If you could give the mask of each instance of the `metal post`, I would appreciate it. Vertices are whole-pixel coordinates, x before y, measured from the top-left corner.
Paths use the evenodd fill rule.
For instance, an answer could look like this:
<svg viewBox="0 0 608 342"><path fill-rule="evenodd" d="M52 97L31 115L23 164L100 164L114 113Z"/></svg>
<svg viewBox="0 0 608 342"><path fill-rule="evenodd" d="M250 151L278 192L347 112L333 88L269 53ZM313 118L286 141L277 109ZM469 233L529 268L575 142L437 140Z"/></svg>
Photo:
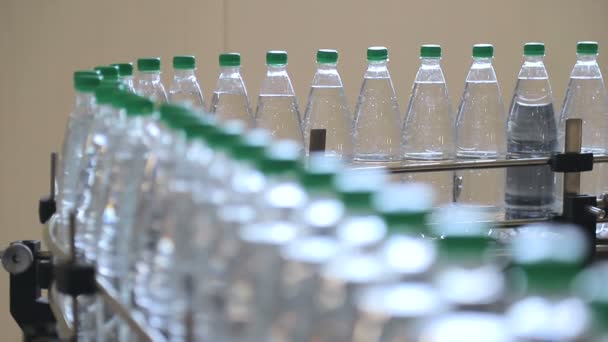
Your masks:
<svg viewBox="0 0 608 342"><path fill-rule="evenodd" d="M582 146L582 119L566 119L565 136L565 153L580 153ZM580 191L580 172L568 172L564 174L563 186L564 192L564 197L571 195L577 195Z"/></svg>
<svg viewBox="0 0 608 342"><path fill-rule="evenodd" d="M75 243L76 227L76 215L74 211L72 211L69 216L69 224L70 246L70 261L72 264L76 263L76 247ZM73 295L72 300L73 322L72 321L73 334L72 338L74 342L78 341L78 336L80 321L79 315L78 300L77 295Z"/></svg>

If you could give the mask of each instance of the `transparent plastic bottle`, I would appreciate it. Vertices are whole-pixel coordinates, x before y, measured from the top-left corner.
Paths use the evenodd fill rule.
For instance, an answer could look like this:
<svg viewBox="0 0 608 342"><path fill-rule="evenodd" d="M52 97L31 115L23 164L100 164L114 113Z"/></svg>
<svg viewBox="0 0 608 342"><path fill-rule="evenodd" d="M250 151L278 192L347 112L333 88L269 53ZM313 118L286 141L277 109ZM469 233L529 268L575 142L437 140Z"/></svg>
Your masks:
<svg viewBox="0 0 608 342"><path fill-rule="evenodd" d="M305 191L297 181L300 145L292 141L286 140L277 142L269 147L264 158L260 162L260 169L268 179L266 186L257 199L255 209L259 213L254 221L241 227L238 235L241 242L235 264L229 268L227 301L228 329L235 338L244 337L252 341L266 341L269 337L269 329L277 314L277 293L282 275L282 267L280 255L281 247L288 243L299 234L298 225L289 219L306 204L307 198Z"/></svg>
<svg viewBox="0 0 608 342"><path fill-rule="evenodd" d="M507 125L507 159L542 157L547 157L557 150L557 124L553 104L551 87L543 61L545 50L544 43L525 43L524 48L524 61L519 74L510 109ZM508 168L506 172L506 192L505 196L506 216L513 219L545 217L551 214L554 202L553 174L549 166L532 167Z"/></svg>
<svg viewBox="0 0 608 342"><path fill-rule="evenodd" d="M111 64L110 66L118 67L119 73L119 81L125 85L127 91L132 92L130 93L135 93L133 73L134 70L133 63L129 62L127 63L119 63Z"/></svg>
<svg viewBox="0 0 608 342"><path fill-rule="evenodd" d="M221 184L218 179L206 184L207 190L212 186L225 188L224 196L200 196L198 213L201 217L196 222L205 222L198 225L197 236L208 236L208 245L197 248L199 252L196 260L207 265L205 271L198 274L199 283L195 305L197 328L197 338L201 340L223 340L230 335L229 325L232 319L231 315L240 311L232 311L228 301L217 299L225 298L229 276L228 271L239 261L241 241L239 237L240 229L256 220L260 213L256 210L257 200L266 186L267 178L258 168L267 148L272 141L270 133L262 129L253 129L236 141L227 145L226 140L212 134L208 136L207 142L214 152L222 154L228 150L233 159L231 175L219 171L214 178L223 174L226 182ZM213 192L221 194L222 190Z"/></svg>
<svg viewBox="0 0 608 342"><path fill-rule="evenodd" d="M420 50L421 65L417 73L412 89L402 131L403 135L402 139L404 158L408 163L415 163L453 159L455 150L454 145L454 124L447 87L440 64L441 56L441 47L437 45L423 45ZM445 204L453 201L453 172L433 172L431 173L409 173L403 178L408 181L423 182L432 185L435 191L437 204Z"/></svg>
<svg viewBox="0 0 608 342"><path fill-rule="evenodd" d="M304 148L307 156L311 153L311 149L322 149L326 156L336 157L348 161L352 158L352 140L351 131L352 127L351 116L343 86L342 81L336 67L338 60L338 52L334 50L318 50L317 55L317 70L314 76L303 120L304 134ZM316 142L311 145L311 136L315 139L322 139L324 146L315 146Z"/></svg>
<svg viewBox="0 0 608 342"><path fill-rule="evenodd" d="M161 131L157 138L157 143L152 149L152 157L147 160L143 178L137 194L137 203L129 248L129 266L133 283L133 295L136 306L146 308L149 304L148 284L158 244L163 232L167 227L163 219L166 218L172 207L171 198L171 184L178 162L183 159L187 149L187 142L183 128L186 123L197 119L187 110L180 106L165 104L159 108L162 123L159 127Z"/></svg>
<svg viewBox="0 0 608 342"><path fill-rule="evenodd" d="M76 71L74 74L74 87L76 91L75 102L72 110L68 119L63 145L61 157L61 163L58 180L59 187L57 204L60 217L62 221L68 219L71 209L73 211L77 196L76 188L79 176L79 170L82 160L85 141L92 122L95 110L94 92L100 82L101 78L96 71ZM68 229L63 229L58 235L58 242L67 249L69 243L68 234ZM67 228L67 225L60 224L62 227Z"/></svg>
<svg viewBox="0 0 608 342"><path fill-rule="evenodd" d="M370 47L367 51L368 68L366 70L354 114L353 137L353 160L358 161L393 161L402 159L400 128L401 124L400 111L392 81L387 67L388 57L388 50L384 47Z"/></svg>
<svg viewBox="0 0 608 342"><path fill-rule="evenodd" d="M511 252L513 259L512 266L507 273L510 279L514 301L508 308L505 313L511 331L518 341L587 341L591 320L591 314L582 298L577 298L572 290L576 274L580 272L584 258L588 253L584 235L579 227L550 224L538 224L522 228L512 243Z"/></svg>
<svg viewBox="0 0 608 342"><path fill-rule="evenodd" d="M171 103L180 104L196 110L206 110L206 106L204 102L203 95L195 73L196 67L196 60L194 56L173 56L173 63L174 75L172 83L169 89L169 100Z"/></svg>
<svg viewBox="0 0 608 342"><path fill-rule="evenodd" d="M141 58L137 60L138 78L135 87L136 93L149 98L159 105L168 101L167 94L161 80L161 59L156 57L154 58Z"/></svg>
<svg viewBox="0 0 608 342"><path fill-rule="evenodd" d="M270 131L274 138L279 139L288 139L303 143L303 134L297 100L287 70L287 53L284 51L268 51L266 55L267 72L258 99L255 116L256 126Z"/></svg>
<svg viewBox="0 0 608 342"><path fill-rule="evenodd" d="M488 44L478 44L473 47L473 60L471 68L467 76L463 95L461 99L456 120L456 159L461 160L500 159L505 157L506 143L506 119L502 97L492 62L494 50L493 46ZM505 175L504 170L500 169L456 171L454 198L456 202L467 205L473 205L480 209L496 212L503 207Z"/></svg>
<svg viewBox="0 0 608 342"><path fill-rule="evenodd" d="M374 206L380 214L387 226L388 234L386 241L378 248L371 252L379 261L397 273L397 281L386 284L380 284L364 289L356 301L357 305L356 315L357 321L353 328L353 341L378 340L380 336L393 340L418 340L420 325L429 318L446 310L437 291L430 282L438 255L434 240L423 238L427 229L427 220L433 204L433 192L431 187L424 184L391 184L374 195Z"/></svg>
<svg viewBox="0 0 608 342"><path fill-rule="evenodd" d="M608 327L606 323L608 320L608 294L602 290L604 286L608 281L608 263L604 261L594 264L581 272L574 281L574 294L579 297L585 300L592 313L591 336L591 341L596 342L604 342L608 341Z"/></svg>
<svg viewBox="0 0 608 342"><path fill-rule="evenodd" d="M99 223L108 195L110 176L113 166L114 156L116 152L122 148L119 142L124 134L126 127L126 121L125 100L130 94L123 87L119 88L110 89L109 94L111 103L112 111L104 120L102 128L93 137L93 143L96 149L94 172L85 191L88 196L87 201L81 203L78 209L77 220L86 233L89 240L87 245L96 247L91 250L85 250L85 254L92 259L89 260L96 260L99 243ZM108 95L102 93L96 97L99 103L103 102L103 97Z"/></svg>
<svg viewBox="0 0 608 342"><path fill-rule="evenodd" d="M246 88L240 72L241 58L240 53L224 53L219 55L220 74L214 91L209 113L215 114L218 120L222 122L235 119L244 121L249 127L253 126L253 117L250 106Z"/></svg>
<svg viewBox="0 0 608 342"><path fill-rule="evenodd" d="M608 113L608 93L599 67L597 62L598 46L597 42L578 42L577 47L577 60L570 75L559 123L559 137L560 149L563 150L565 139L565 121L570 118L579 118L583 120L583 130L582 151L596 155L605 155L608 151L608 141L605 134L608 130L608 121L606 117ZM608 191L608 167L602 163L594 165L593 171L581 173L581 193L599 195ZM562 175L558 173L556 179L557 196L560 200L563 194ZM600 236L605 237L605 224L598 225Z"/></svg>
<svg viewBox="0 0 608 342"><path fill-rule="evenodd" d="M311 154L307 165L300 173L300 182L308 193L308 202L296 215L293 219L301 233L293 240L281 248L281 262L283 267L278 294L276 319L272 323L271 332L273 339L299 341L308 333L310 321L306 320L307 315L313 312L311 299L320 280L320 268L340 251L340 245L335 237L336 226L341 221L345 211L344 205L339 199L333 183L337 173L341 172L342 166L337 159L319 154Z"/></svg>
<svg viewBox="0 0 608 342"><path fill-rule="evenodd" d="M77 225L76 238L76 247L84 252L84 256L89 260L95 260L96 240L95 232L92 226L87 226L88 210L93 200L94 196L101 196L101 194L95 194L92 190L96 177L97 169L101 163L100 161L112 142L108 139L108 135L113 124L121 115L112 105L116 93L120 91L120 87L116 81L103 80L97 88L95 92L95 100L97 105L97 109L87 135L83 151L76 188L77 196L74 209L76 210ZM113 68L115 73L117 74L117 69Z"/></svg>
<svg viewBox="0 0 608 342"><path fill-rule="evenodd" d="M503 310L506 291L506 283L501 264L497 258L492 239L488 235L489 230L488 221L489 215L480 214L476 208L456 205L442 208L435 213L436 224L432 225L434 233L442 238L437 240L438 252L439 257L432 278L432 283L438 290L441 297L451 308L452 312L470 311L499 313Z"/></svg>

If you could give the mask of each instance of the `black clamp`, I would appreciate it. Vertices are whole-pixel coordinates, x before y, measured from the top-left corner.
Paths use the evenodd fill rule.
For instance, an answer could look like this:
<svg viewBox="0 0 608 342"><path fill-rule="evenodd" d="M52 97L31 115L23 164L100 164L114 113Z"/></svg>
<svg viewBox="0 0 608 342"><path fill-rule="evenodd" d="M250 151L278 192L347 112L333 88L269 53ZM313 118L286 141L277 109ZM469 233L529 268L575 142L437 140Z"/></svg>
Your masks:
<svg viewBox="0 0 608 342"><path fill-rule="evenodd" d="M73 297L80 295L92 295L96 292L95 269L93 265L79 262L71 262L71 261L56 266L54 270L54 277L57 288L60 292L67 294Z"/></svg>
<svg viewBox="0 0 608 342"><path fill-rule="evenodd" d="M551 156L549 163L550 167L553 172L580 172L591 171L593 168L593 153L559 153Z"/></svg>

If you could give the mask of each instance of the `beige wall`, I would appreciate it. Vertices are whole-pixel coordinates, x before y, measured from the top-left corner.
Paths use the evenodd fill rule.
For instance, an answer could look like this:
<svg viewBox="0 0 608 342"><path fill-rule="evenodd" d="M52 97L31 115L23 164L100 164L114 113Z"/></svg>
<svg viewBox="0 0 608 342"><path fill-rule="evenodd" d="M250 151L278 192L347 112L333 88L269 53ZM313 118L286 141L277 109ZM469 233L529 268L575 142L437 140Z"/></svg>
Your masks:
<svg viewBox="0 0 608 342"><path fill-rule="evenodd" d="M365 67L365 48L370 45L385 45L390 48L391 62L390 67L403 111L407 103L409 90L417 68L418 46L423 43L440 43L444 49L444 67L453 103L457 102L470 61L471 44L479 42L495 43L497 73L508 104L520 62L522 44L527 41L544 41L547 45L547 64L553 85L556 102L560 107L569 72L575 58L574 49L577 40L599 40L601 54L600 61L605 73L608 62L608 0L517 0L501 1L479 0L444 1L436 0L412 1L311 0L307 1L283 0L240 1L236 0L121 0L92 1L88 0L0 0L0 249L12 240L41 237L36 217L36 204L39 196L47 191L47 168L48 152L57 150L61 142L66 117L72 102L71 71L97 65L134 59L140 56L160 55L165 63L165 79L170 78L169 59L174 54L194 53L200 60L199 74L208 97L212 90L217 72L217 53L227 50L242 52L245 78L251 96L256 97L264 72L264 52L268 49L286 49L290 55L290 70L301 105L305 102L314 67L314 55L317 48L337 48L341 53L340 67L350 101L354 103ZM8 312L8 276L0 270L0 329L3 341L17 341L19 334Z"/></svg>

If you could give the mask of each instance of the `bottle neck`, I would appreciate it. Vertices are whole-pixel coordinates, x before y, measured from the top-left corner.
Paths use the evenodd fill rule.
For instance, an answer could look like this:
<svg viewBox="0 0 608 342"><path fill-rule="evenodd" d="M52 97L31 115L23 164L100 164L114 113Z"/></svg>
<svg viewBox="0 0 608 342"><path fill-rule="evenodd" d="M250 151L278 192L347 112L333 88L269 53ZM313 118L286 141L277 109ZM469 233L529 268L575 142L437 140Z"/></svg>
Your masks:
<svg viewBox="0 0 608 342"><path fill-rule="evenodd" d="M78 91L76 92L75 101L75 107L81 108L86 107L90 107L93 103L94 97L94 93L92 92L86 92Z"/></svg>
<svg viewBox="0 0 608 342"><path fill-rule="evenodd" d="M467 76L466 82L477 82L488 83L497 82L496 75L492 63L492 58L473 58L473 62L470 70Z"/></svg>
<svg viewBox="0 0 608 342"><path fill-rule="evenodd" d="M158 71L156 72L141 72L139 76L139 79L142 81L156 82L156 81L160 82L161 78L160 72Z"/></svg>
<svg viewBox="0 0 608 342"><path fill-rule="evenodd" d="M314 77L312 84L313 86L324 87L342 87L343 85L341 79L337 70L336 64L317 63L317 70Z"/></svg>
<svg viewBox="0 0 608 342"><path fill-rule="evenodd" d="M196 78L195 71L194 69L174 69L174 78L175 80L182 79L187 79L191 78L194 79Z"/></svg>
<svg viewBox="0 0 608 342"><path fill-rule="evenodd" d="M286 76L287 76L287 65L267 65L267 77Z"/></svg>
<svg viewBox="0 0 608 342"><path fill-rule="evenodd" d="M390 79L390 75L388 71L387 64L388 60L383 60L385 61L368 61L368 67L364 76L364 78L381 78Z"/></svg>
<svg viewBox="0 0 608 342"><path fill-rule="evenodd" d="M230 79L239 78L241 77L240 72L240 67L238 66L224 66L226 67L221 67L220 72L220 79Z"/></svg>
<svg viewBox="0 0 608 342"><path fill-rule="evenodd" d="M597 62L597 55L593 54L577 54L577 63L590 64L596 64Z"/></svg>
<svg viewBox="0 0 608 342"><path fill-rule="evenodd" d="M421 63L421 67L424 68L440 68L440 66L441 58L426 58L422 57L421 59L420 57Z"/></svg>

